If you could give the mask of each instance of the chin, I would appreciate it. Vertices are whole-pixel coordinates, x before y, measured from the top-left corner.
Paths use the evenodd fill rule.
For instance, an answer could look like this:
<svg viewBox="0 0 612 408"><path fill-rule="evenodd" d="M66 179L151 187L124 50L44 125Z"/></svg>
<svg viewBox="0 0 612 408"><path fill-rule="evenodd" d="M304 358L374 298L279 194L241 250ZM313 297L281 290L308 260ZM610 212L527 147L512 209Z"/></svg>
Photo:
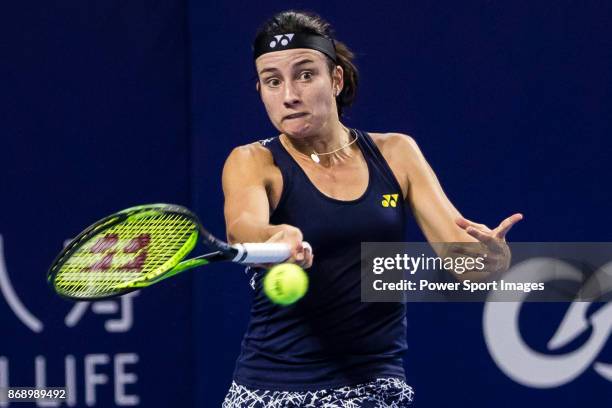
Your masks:
<svg viewBox="0 0 612 408"><path fill-rule="evenodd" d="M313 129L309 124L303 124L305 125L291 126L283 127L282 132L287 135L294 138L305 138L309 137L312 133Z"/></svg>

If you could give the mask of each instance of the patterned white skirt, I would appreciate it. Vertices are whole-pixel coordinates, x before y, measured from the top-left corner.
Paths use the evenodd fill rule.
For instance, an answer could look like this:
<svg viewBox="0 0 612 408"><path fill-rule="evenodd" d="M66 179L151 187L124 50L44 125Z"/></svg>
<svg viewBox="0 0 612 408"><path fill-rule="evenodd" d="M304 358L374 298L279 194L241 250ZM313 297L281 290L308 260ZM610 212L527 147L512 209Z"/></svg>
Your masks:
<svg viewBox="0 0 612 408"><path fill-rule="evenodd" d="M251 389L233 382L222 405L223 408L321 408L395 408L408 407L413 402L414 390L400 378L379 378L374 381L354 386L346 386L337 388L314 391L295 392L291 391L278 391Z"/></svg>

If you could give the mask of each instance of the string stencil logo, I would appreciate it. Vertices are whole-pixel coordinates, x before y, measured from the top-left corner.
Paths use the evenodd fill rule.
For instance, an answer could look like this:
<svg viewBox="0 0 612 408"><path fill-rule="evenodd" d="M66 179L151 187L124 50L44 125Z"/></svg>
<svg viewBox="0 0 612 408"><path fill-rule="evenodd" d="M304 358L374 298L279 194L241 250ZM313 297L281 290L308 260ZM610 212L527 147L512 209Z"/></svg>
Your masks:
<svg viewBox="0 0 612 408"><path fill-rule="evenodd" d="M381 205L386 208L391 207L395 208L397 206L398 194L384 194L383 197L383 201L382 199Z"/></svg>
<svg viewBox="0 0 612 408"><path fill-rule="evenodd" d="M117 234L108 234L101 237L89 248L89 253L96 254L100 257L85 269L93 271L108 270L112 268L116 268L124 270L141 271L147 258L147 250L151 239L149 234L142 234L134 238L121 240Z"/></svg>
<svg viewBox="0 0 612 408"><path fill-rule="evenodd" d="M270 48L275 48L280 42L280 46L287 46L291 41L294 36L293 32L288 34L286 34L278 35L274 36L274 40L271 41L269 45Z"/></svg>

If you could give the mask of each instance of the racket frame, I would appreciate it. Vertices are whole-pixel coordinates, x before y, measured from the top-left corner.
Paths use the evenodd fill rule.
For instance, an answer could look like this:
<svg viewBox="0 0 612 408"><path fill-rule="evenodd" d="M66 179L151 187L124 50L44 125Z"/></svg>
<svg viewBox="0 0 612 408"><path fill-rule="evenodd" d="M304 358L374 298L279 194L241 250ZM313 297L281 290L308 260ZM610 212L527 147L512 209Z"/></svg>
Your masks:
<svg viewBox="0 0 612 408"><path fill-rule="evenodd" d="M215 262L228 261L246 264L255 264L281 262L290 257L290 249L288 245L283 243L248 243L231 245L218 239L204 228L196 215L188 209L179 205L158 203L131 207L110 215L94 223L72 239L54 260L47 274L48 283L57 294L64 298L76 301L83 301L113 298L152 285L184 271ZM55 280L62 267L71 256L94 237L103 231L108 229L133 217L137 218L159 213L170 214L176 214L189 219L197 228L179 250L157 269L165 269L163 272L153 274L154 270L143 275L142 279L131 281L115 293L96 296L71 296L56 290ZM184 260L197 244L200 237L204 244L215 251L192 258ZM303 242L304 247L312 250L307 242ZM150 273L154 276L147 277ZM163 267L169 264L167 269Z"/></svg>
<svg viewBox="0 0 612 408"><path fill-rule="evenodd" d="M54 260L47 274L47 280L52 289L60 296L66 299L77 301L87 301L117 297L154 284L184 271L214 262L232 260L239 254L239 250L216 238L204 228L196 215L186 208L178 205L158 203L131 207L102 218L84 230L69 242L66 246ZM98 296L70 296L57 290L54 283L57 275L67 260L84 245L101 232L128 220L132 217L137 218L159 213L176 214L190 219L197 227L195 236L189 238L178 252L168 259L167 263L173 264L166 271L148 279L145 274L141 279L131 282L115 294ZM206 245L216 251L182 261L196 246L199 237Z"/></svg>

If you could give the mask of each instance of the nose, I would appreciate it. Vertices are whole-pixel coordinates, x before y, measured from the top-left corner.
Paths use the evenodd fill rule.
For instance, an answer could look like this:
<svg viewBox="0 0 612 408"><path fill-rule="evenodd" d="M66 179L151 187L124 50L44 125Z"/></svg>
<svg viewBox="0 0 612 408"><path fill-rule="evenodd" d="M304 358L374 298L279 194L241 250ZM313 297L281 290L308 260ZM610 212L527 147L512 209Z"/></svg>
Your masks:
<svg viewBox="0 0 612 408"><path fill-rule="evenodd" d="M286 107L290 107L294 106L300 102L299 93L295 86L292 82L286 82L284 89L284 98L283 102Z"/></svg>

